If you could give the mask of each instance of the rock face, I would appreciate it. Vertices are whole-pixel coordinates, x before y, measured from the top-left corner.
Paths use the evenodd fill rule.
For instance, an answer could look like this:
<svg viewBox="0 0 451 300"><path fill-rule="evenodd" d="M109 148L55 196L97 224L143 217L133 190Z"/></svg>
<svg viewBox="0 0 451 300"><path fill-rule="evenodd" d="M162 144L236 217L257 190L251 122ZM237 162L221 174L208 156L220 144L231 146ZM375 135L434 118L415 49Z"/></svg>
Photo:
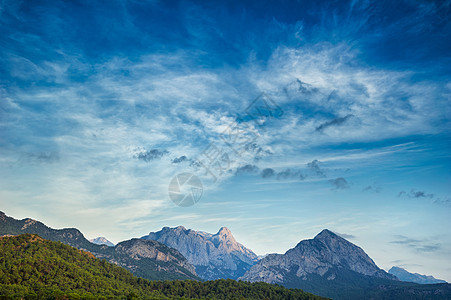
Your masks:
<svg viewBox="0 0 451 300"><path fill-rule="evenodd" d="M120 243L115 246L113 256L112 262L131 270L138 276L146 278L157 277L152 274L157 275L158 279L164 280L177 277L180 278L199 279L196 275L195 269L180 252L175 249L166 246L156 241L137 239L132 239ZM164 276L163 273L167 273L171 276ZM162 273L161 276L158 276L158 272ZM173 276L174 274L179 276Z"/></svg>
<svg viewBox="0 0 451 300"><path fill-rule="evenodd" d="M289 250L284 254L270 254L263 258L239 279L253 282L260 281L279 284L292 288L300 288L320 295L337 299L346 299L353 295L361 297L365 290L381 284L389 284L397 279L379 268L367 254L359 247L349 242L343 238L326 229L317 235L314 239L304 240L297 244L295 248Z"/></svg>
<svg viewBox="0 0 451 300"><path fill-rule="evenodd" d="M389 273L397 277L399 280L407 282L412 282L420 284L432 284L443 283L447 283L446 281L434 278L433 276L422 275L417 273L411 273L402 268L393 266L388 272Z"/></svg>
<svg viewBox="0 0 451 300"><path fill-rule="evenodd" d="M139 239L134 239L122 242L114 247L110 247L105 245L99 245L89 242L78 229L72 228L59 230L48 227L42 223L35 220L29 219L18 220L7 216L2 212L0 212L0 236L7 235L17 235L27 233L36 234L45 239L55 241L59 241L79 249L90 252L97 257L105 259L110 262L128 269L137 276L153 280L188 279L199 279L193 266L176 250L168 247L156 241L146 241Z"/></svg>
<svg viewBox="0 0 451 300"><path fill-rule="evenodd" d="M114 247L114 244L104 237L98 237L96 238L88 240L92 243L99 245L104 245L112 247Z"/></svg>
<svg viewBox="0 0 451 300"><path fill-rule="evenodd" d="M325 229L313 239L301 241L295 248L289 250L284 254L269 254L254 266L243 276L239 279L250 281L264 281L270 283L284 283L284 273L291 273L295 269L295 276L305 279L307 279L307 275L313 274L324 276L328 271L336 269L347 269L365 275L388 279L395 279L393 276L378 268L371 258L360 248L335 234L329 230ZM330 281L338 275L333 272L327 276Z"/></svg>
<svg viewBox="0 0 451 300"><path fill-rule="evenodd" d="M141 238L148 240L155 240L180 251L196 269L197 274L202 278L208 280L213 280L221 278L227 278L236 279L241 276L253 265L258 261L257 255L236 241L229 229L223 226L216 234L214 234L188 229L182 226L174 228L165 227L160 231L156 232L152 232Z"/></svg>

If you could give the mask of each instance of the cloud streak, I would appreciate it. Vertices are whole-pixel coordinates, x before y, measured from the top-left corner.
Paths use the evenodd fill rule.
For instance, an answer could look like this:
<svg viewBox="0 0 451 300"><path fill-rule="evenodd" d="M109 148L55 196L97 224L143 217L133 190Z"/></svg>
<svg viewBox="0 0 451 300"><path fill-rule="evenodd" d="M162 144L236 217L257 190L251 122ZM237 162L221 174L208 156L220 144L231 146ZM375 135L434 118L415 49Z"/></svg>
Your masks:
<svg viewBox="0 0 451 300"><path fill-rule="evenodd" d="M413 189L412 188L409 192L403 191L402 191L398 193L398 197L404 198L419 199L428 199L432 200L432 203L445 206L451 206L451 199L449 198L442 198L432 193L429 193L425 191Z"/></svg>
<svg viewBox="0 0 451 300"><path fill-rule="evenodd" d="M346 122L349 118L354 117L354 115L350 114L347 115L343 117L336 118L330 121L323 123L316 128L316 131L322 131L329 127L333 126L337 126L341 125Z"/></svg>
<svg viewBox="0 0 451 300"><path fill-rule="evenodd" d="M133 157L139 160L141 160L147 162L152 161L157 159L161 159L161 158L169 153L167 150L162 150L156 149L146 150L143 148L136 148L134 152Z"/></svg>
<svg viewBox="0 0 451 300"><path fill-rule="evenodd" d="M413 189L412 189L408 192L403 191L399 192L398 197L402 197L403 196L411 198L427 198L431 199L434 198L434 194L428 193L427 193L424 191L420 191Z"/></svg>
<svg viewBox="0 0 451 300"><path fill-rule="evenodd" d="M396 244L408 247L414 250L415 251L422 253L426 253L435 252L441 250L441 244L439 243L431 243L427 240L422 240L410 238L406 236L402 235L396 235L394 236L395 240L393 240L389 243Z"/></svg>

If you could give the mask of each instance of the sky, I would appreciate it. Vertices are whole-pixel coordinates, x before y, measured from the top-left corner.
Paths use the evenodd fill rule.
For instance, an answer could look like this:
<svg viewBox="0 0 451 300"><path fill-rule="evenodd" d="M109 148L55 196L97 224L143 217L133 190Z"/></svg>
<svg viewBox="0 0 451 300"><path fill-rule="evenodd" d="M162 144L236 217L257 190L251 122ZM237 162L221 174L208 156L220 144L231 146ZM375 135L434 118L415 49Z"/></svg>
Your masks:
<svg viewBox="0 0 451 300"><path fill-rule="evenodd" d="M206 1L31 1L1 0L0 9L0 210L18 219L30 217L54 228L78 227L88 239L103 235L115 243L175 225L214 233L226 225L238 241L258 254L282 253L327 228L363 248L378 266L387 270L393 266L451 281L451 1ZM203 185L184 184L181 193L197 192L194 205L182 206L171 200L168 190L176 188L170 181L185 178L187 173Z"/></svg>

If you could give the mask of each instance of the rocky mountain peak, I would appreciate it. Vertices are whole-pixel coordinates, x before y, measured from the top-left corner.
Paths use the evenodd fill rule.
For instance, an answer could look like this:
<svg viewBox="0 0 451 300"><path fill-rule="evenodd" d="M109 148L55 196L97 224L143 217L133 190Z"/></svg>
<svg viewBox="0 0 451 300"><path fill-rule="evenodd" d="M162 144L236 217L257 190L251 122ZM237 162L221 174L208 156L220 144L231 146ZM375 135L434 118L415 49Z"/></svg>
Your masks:
<svg viewBox="0 0 451 300"><path fill-rule="evenodd" d="M236 241L231 231L226 227L221 227L219 231L216 234L212 235L212 239L215 240L219 240L223 241L227 240L231 242L236 243Z"/></svg>
<svg viewBox="0 0 451 300"><path fill-rule="evenodd" d="M217 234L223 236L225 235L232 236L232 234L230 230L226 227L221 227Z"/></svg>
<svg viewBox="0 0 451 300"><path fill-rule="evenodd" d="M96 238L88 240L92 243L99 245L105 245L113 248L114 244L104 237L98 237Z"/></svg>
<svg viewBox="0 0 451 300"><path fill-rule="evenodd" d="M230 253L234 251L241 251L242 246L236 241L230 230L226 227L221 227L217 234L216 234L211 237L211 241L215 244L216 247L224 249L226 252Z"/></svg>
<svg viewBox="0 0 451 300"><path fill-rule="evenodd" d="M320 233L316 235L314 239L319 239L319 240L323 239L338 238L340 237L331 231L327 229L325 229L320 232Z"/></svg>
<svg viewBox="0 0 451 300"><path fill-rule="evenodd" d="M184 226L180 225L178 226L173 228L165 226L165 228L164 226L160 232L169 233L169 232L173 233L177 233L180 234L186 231L187 230Z"/></svg>
<svg viewBox="0 0 451 300"><path fill-rule="evenodd" d="M318 234L314 237L313 241L320 242L328 247L328 248L336 250L341 249L346 249L350 247L358 247L353 244L345 239L339 236L333 232L327 229L324 229Z"/></svg>
<svg viewBox="0 0 451 300"><path fill-rule="evenodd" d="M371 258L359 247L332 232L332 231L325 229L312 239L308 240L304 240L297 244L295 248L288 250L284 255L276 254L267 256L261 260L254 266L241 278L242 280L257 281L264 277L266 282L275 283L283 283L285 276L295 276L303 280L312 275L326 276L327 280L333 280L338 274L344 270L355 272L364 275L387 279L393 279L395 277L378 268ZM294 274L287 275L292 272Z"/></svg>
<svg viewBox="0 0 451 300"><path fill-rule="evenodd" d="M165 227L160 232L152 232L141 238L149 240L155 240L178 250L187 258L189 262L196 266L196 271L203 279L233 278L235 279L240 276L258 260L256 254L237 242L233 236L232 232L226 227L221 227L219 231L215 234L187 229L182 226L174 228Z"/></svg>

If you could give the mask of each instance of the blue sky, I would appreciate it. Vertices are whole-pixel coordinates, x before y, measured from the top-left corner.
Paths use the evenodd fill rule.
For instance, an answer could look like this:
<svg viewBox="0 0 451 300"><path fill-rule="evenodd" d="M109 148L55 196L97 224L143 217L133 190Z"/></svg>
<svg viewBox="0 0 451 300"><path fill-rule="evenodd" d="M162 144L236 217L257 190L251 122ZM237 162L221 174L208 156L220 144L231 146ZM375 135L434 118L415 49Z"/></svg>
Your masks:
<svg viewBox="0 0 451 300"><path fill-rule="evenodd" d="M450 156L451 34L450 1L233 1L206 4L202 1L7 1L0 1L0 209L17 218L33 217L55 228L77 227L88 237L105 236L115 242L144 235L161 227L182 225L193 229L215 232L222 226L229 227L238 240L257 253L283 252L326 228L341 234L364 249L380 267L387 269L394 265L451 281L451 197ZM204 186L202 199L191 207L178 207L168 198L168 186L173 176L182 172L190 172L200 177ZM212 146L229 155L222 174L215 181L194 163ZM239 156L224 144L222 133L237 120L255 138ZM272 116L253 118L246 117L246 109L261 93L267 102L276 105L280 111Z"/></svg>

